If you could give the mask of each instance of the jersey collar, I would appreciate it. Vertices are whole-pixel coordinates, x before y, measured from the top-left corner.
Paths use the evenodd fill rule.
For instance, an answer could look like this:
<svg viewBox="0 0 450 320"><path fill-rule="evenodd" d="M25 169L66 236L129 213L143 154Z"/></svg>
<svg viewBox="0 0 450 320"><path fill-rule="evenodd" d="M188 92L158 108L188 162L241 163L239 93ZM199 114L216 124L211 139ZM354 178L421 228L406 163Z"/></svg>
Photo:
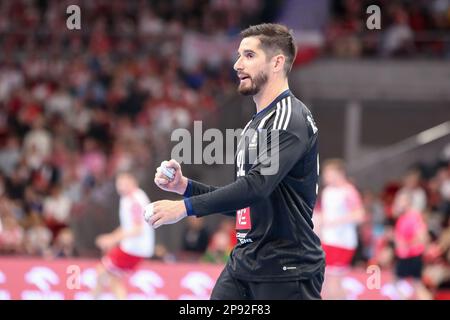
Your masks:
<svg viewBox="0 0 450 320"><path fill-rule="evenodd" d="M291 92L290 89L288 89L284 91L279 95L266 107L253 115L253 119L260 116L264 115L275 105L281 100L286 97L290 95Z"/></svg>

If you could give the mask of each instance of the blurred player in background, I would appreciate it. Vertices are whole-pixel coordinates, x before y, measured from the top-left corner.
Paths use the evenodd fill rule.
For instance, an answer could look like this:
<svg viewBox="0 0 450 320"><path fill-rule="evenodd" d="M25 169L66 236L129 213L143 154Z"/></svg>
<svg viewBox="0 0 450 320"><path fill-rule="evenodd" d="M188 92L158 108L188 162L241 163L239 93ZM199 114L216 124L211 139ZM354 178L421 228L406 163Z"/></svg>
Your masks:
<svg viewBox="0 0 450 320"><path fill-rule="evenodd" d="M93 293L94 298L98 299L103 291L109 287L111 291L117 299L126 299L127 295L126 285L123 279L131 272L135 270L140 262L145 258L152 257L154 250L154 230L145 223L142 213L146 205L151 202L143 190L139 188L137 180L131 173L119 173L116 179L116 189L120 196L119 212L120 218L120 225L117 229L110 233L101 235L96 239L96 244L105 254L97 268L97 285Z"/></svg>
<svg viewBox="0 0 450 320"><path fill-rule="evenodd" d="M358 244L358 237L357 230L358 224L362 222L364 217L364 211L361 197L357 190L347 179L343 161L336 159L331 159L324 162L322 174L325 186L317 208L318 214L317 216L320 227L318 228L324 250L326 255L327 277L327 281L329 288L329 299L345 299L345 293L341 285L341 279L344 273L349 269Z"/></svg>
<svg viewBox="0 0 450 320"><path fill-rule="evenodd" d="M413 193L403 192L398 197L393 210L394 214L397 218L394 234L396 265L395 269L396 283L396 288L400 298L404 298L401 288L401 280L408 279L412 279L414 288L418 299L425 300L431 299L432 295L422 283L423 257L425 250L428 237L426 224L422 213L414 207Z"/></svg>

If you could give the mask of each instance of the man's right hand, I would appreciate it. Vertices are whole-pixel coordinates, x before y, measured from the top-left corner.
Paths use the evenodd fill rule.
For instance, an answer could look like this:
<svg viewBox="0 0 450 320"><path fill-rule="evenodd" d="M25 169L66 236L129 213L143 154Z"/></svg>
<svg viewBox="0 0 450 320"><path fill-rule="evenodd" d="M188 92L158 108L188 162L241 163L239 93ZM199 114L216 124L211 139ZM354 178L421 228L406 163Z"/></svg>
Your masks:
<svg viewBox="0 0 450 320"><path fill-rule="evenodd" d="M183 176L180 164L176 160L172 159L169 161L163 161L159 167L156 170L154 181L157 186L161 189L166 191L173 192L177 193L181 195L184 194L188 184L188 179ZM175 170L175 174L173 180L169 182L169 178L162 173L162 165L168 168L172 168Z"/></svg>

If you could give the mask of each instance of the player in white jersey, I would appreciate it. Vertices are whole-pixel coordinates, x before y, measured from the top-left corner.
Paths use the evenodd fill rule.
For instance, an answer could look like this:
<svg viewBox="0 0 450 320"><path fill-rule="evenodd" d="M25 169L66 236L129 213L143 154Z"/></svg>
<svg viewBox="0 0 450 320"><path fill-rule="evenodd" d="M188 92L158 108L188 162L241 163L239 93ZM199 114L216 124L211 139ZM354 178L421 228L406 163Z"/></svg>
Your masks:
<svg viewBox="0 0 450 320"><path fill-rule="evenodd" d="M139 188L136 178L131 173L119 173L116 179L116 188L120 196L119 212L120 218L120 226L111 233L100 235L96 240L97 246L105 253L97 269L97 285L93 293L94 298L98 298L102 291L109 286L112 292L117 299L125 299L127 295L126 286L124 282L124 277L130 274L144 258L148 258L152 256L154 251L154 229L150 227L145 223L143 215L144 207L151 202L143 190Z"/></svg>
<svg viewBox="0 0 450 320"><path fill-rule="evenodd" d="M326 261L328 284L330 296L327 298L340 299L344 298L344 293L341 286L341 280L343 273L350 267L352 259L358 244L358 237L357 230L358 224L362 222L364 218L364 211L360 194L356 189L348 180L346 176L343 162L338 159L332 159L325 162L323 170L323 180L325 184L317 210L320 212L319 226L319 234L326 257Z"/></svg>

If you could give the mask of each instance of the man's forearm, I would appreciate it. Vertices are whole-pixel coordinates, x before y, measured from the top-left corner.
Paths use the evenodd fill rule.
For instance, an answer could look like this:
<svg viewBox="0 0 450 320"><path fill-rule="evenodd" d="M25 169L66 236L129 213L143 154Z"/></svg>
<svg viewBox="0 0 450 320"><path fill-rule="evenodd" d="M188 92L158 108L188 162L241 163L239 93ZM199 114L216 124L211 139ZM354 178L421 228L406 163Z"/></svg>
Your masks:
<svg viewBox="0 0 450 320"><path fill-rule="evenodd" d="M194 193L185 199L186 213L190 215L202 216L214 213L222 213L242 209L265 199L271 195L273 191L289 172L308 147L309 141L301 141L298 137L287 132L282 132L276 141L271 141L270 145L263 149L259 158L265 160L254 163L247 174L238 178L234 182L222 187L210 189L209 185L201 189L209 189L208 193L197 195ZM265 169L271 169L276 168L278 169L274 172ZM190 183L194 186L193 182Z"/></svg>
<svg viewBox="0 0 450 320"><path fill-rule="evenodd" d="M191 197L185 199L186 210L188 215L204 216L214 213L229 213L236 210L244 208L267 197L272 191L273 185L272 185L266 181L266 177L258 175L247 175L249 176L242 177L230 184L216 189L209 193Z"/></svg>

